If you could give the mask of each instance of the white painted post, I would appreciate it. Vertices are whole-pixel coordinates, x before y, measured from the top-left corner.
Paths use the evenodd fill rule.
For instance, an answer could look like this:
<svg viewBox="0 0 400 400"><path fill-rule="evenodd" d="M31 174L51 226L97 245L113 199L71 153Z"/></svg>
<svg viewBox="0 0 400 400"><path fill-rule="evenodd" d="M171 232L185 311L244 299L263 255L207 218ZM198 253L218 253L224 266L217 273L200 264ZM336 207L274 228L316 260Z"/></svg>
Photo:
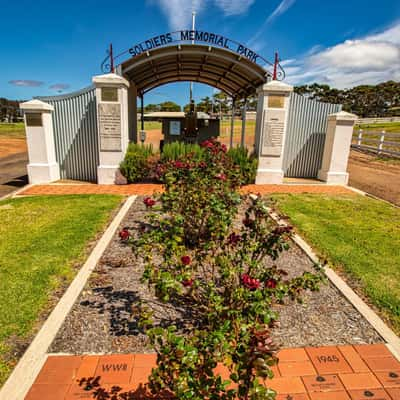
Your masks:
<svg viewBox="0 0 400 400"><path fill-rule="evenodd" d="M384 129L381 133L380 140L378 148L378 154L382 154L381 153L383 149L384 142L385 136L385 132Z"/></svg>
<svg viewBox="0 0 400 400"><path fill-rule="evenodd" d="M290 103L290 95L293 90L293 86L277 81L271 81L258 88L258 101L256 123L255 151L259 158L259 164L256 179L256 184L279 184L283 182L284 173L283 168L283 157L288 115Z"/></svg>
<svg viewBox="0 0 400 400"><path fill-rule="evenodd" d="M27 166L29 182L35 184L48 183L60 179L60 172L59 165L56 160L52 115L51 114L54 109L52 105L46 103L39 100L33 100L19 104L24 113L24 118L28 149L29 163Z"/></svg>
<svg viewBox="0 0 400 400"><path fill-rule="evenodd" d="M129 125L132 125L132 121L129 121L128 104L128 94L129 82L121 76L113 73L93 77L93 82L96 88L97 118L99 137L99 153L98 180L98 184L113 184L121 181L119 170L119 165L125 155L129 142Z"/></svg>
<svg viewBox="0 0 400 400"><path fill-rule="evenodd" d="M328 123L323 156L322 166L318 173L318 178L329 184L346 185L348 180L347 166L353 132L353 126L358 116L342 111L328 116Z"/></svg>
<svg viewBox="0 0 400 400"><path fill-rule="evenodd" d="M362 143L362 138L363 130L361 129L359 129L358 133L357 146L359 146L360 147Z"/></svg>

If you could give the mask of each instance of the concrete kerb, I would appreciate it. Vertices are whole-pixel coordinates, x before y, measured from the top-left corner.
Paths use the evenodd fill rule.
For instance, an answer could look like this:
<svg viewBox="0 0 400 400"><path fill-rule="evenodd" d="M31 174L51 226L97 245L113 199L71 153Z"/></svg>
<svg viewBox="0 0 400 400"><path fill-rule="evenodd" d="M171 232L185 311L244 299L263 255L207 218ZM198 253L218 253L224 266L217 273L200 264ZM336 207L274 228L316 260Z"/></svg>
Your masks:
<svg viewBox="0 0 400 400"><path fill-rule="evenodd" d="M137 196L130 196L126 200L116 216L110 224L65 293L47 319L6 382L0 391L0 400L23 400L41 369L47 358L47 350L51 344L61 326L85 285L89 277L103 253L113 237L119 225L127 213Z"/></svg>
<svg viewBox="0 0 400 400"><path fill-rule="evenodd" d="M325 265L324 270L327 277L330 281L353 306L371 325L385 341L386 345L396 358L400 361L400 339L384 322L353 290L348 284L329 267ZM320 260L308 243L297 234L292 235L293 241L301 248L310 259L310 260L316 264L320 264ZM280 225L289 225L268 207L268 209L270 216Z"/></svg>

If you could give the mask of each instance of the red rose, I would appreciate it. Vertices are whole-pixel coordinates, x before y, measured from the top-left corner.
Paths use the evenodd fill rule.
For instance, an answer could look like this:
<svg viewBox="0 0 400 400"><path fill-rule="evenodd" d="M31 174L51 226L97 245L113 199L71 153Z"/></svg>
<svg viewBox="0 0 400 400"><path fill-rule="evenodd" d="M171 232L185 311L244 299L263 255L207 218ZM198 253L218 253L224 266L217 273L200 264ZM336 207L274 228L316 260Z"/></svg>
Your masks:
<svg viewBox="0 0 400 400"><path fill-rule="evenodd" d="M180 168L184 168L185 166L186 165L182 162L178 160L179 161L175 161L174 163L174 167L180 169Z"/></svg>
<svg viewBox="0 0 400 400"><path fill-rule="evenodd" d="M186 255L184 256L183 257L182 255L181 260L184 265L189 265L191 263L191 259L190 256Z"/></svg>
<svg viewBox="0 0 400 400"><path fill-rule="evenodd" d="M255 290L259 288L260 286L260 282L259 280L255 278L251 278L248 274L243 274L241 277L242 284L247 288L251 290Z"/></svg>
<svg viewBox="0 0 400 400"><path fill-rule="evenodd" d="M199 167L202 168L206 168L207 166L207 164L203 161L199 163Z"/></svg>
<svg viewBox="0 0 400 400"><path fill-rule="evenodd" d="M186 279L182 281L182 285L185 287L191 287L193 285L194 281L191 277L190 279Z"/></svg>
<svg viewBox="0 0 400 400"><path fill-rule="evenodd" d="M223 152L227 152L227 146L225 144L221 144L221 149Z"/></svg>
<svg viewBox="0 0 400 400"><path fill-rule="evenodd" d="M269 289L273 289L276 288L277 284L277 281L275 279L271 278L269 279L265 282L265 287Z"/></svg>
<svg viewBox="0 0 400 400"><path fill-rule="evenodd" d="M144 198L143 202L146 206L147 207L151 207L155 205L156 201L153 199L149 197L145 197L147 198Z"/></svg>
<svg viewBox="0 0 400 400"><path fill-rule="evenodd" d="M129 239L130 235L129 231L127 231L129 230L125 228L123 229L119 232L119 236L121 240L125 241L125 240Z"/></svg>

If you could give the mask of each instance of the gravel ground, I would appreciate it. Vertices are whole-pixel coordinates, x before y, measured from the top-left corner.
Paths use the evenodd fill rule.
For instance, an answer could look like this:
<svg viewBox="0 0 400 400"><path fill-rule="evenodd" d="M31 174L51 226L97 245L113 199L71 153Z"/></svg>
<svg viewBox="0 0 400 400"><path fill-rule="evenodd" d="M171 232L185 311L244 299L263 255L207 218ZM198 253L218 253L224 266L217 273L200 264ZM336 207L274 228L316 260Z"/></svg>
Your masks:
<svg viewBox="0 0 400 400"><path fill-rule="evenodd" d="M116 234L60 330L49 351L68 353L117 353L152 352L147 343L146 336L138 329L136 321L132 313L132 306L141 300L149 304L155 312L155 320L163 326L173 323L182 328L195 317L186 311L171 304L165 304L158 301L146 284L140 283L143 267L134 257L130 248L122 243ZM275 330L275 339L282 347L294 347L328 345L374 343L383 341L371 326L335 288L329 283L322 286L319 292L305 294L303 304L292 303L284 306L277 306L280 313L280 327ZM304 271L313 271L313 265L308 258L294 243L290 250L284 253L275 264L293 276L300 274ZM137 228L140 222L144 220L146 212L140 196L132 206L121 227Z"/></svg>

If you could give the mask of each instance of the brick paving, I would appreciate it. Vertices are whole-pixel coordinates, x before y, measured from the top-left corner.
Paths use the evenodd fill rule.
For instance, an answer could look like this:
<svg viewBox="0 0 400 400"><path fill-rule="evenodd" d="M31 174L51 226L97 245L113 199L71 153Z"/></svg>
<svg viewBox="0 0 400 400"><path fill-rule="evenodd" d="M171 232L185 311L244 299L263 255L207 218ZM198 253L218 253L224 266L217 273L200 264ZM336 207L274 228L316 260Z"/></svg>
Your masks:
<svg viewBox="0 0 400 400"><path fill-rule="evenodd" d="M140 184L118 185L79 184L50 184L48 185L34 185L19 193L19 195L57 195L80 194L106 194L129 195L152 195L163 191L163 186L158 184ZM248 185L241 188L242 193L259 193L263 195L274 193L291 193L296 194L305 193L342 195L343 194L354 194L354 192L343 186L335 186L319 184L313 185L306 185L286 184L280 185L266 184L264 185Z"/></svg>
<svg viewBox="0 0 400 400"><path fill-rule="evenodd" d="M400 363L383 344L372 345L311 347L294 349L283 349L278 354L280 361L277 367L272 367L276 376L265 384L279 392L276 400L400 400ZM147 378L155 364L156 358L154 354L123 354L117 355L62 356L50 355L25 400L60 400L93 399L157 399L168 398L168 396L158 395L154 397L146 393ZM218 371L224 379L228 377L228 371L220 365Z"/></svg>

